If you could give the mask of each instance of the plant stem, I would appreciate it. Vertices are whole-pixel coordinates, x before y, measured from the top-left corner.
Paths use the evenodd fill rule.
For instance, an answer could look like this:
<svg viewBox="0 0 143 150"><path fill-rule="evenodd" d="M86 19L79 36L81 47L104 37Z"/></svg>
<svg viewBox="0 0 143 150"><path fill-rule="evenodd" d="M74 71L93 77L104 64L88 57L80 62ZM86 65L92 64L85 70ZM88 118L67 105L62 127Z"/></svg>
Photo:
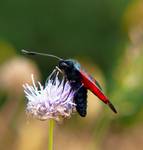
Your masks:
<svg viewBox="0 0 143 150"><path fill-rule="evenodd" d="M49 121L49 133L48 142L49 140L48 145L48 150L53 150L53 133L54 125L54 121L55 120L51 119Z"/></svg>

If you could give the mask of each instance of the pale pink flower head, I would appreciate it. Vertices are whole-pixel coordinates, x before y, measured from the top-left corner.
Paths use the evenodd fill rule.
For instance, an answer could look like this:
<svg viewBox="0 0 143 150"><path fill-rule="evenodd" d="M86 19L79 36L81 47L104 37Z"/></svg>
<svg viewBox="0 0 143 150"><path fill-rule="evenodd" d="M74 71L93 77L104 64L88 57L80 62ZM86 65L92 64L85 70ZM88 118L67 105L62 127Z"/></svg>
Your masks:
<svg viewBox="0 0 143 150"><path fill-rule="evenodd" d="M30 115L41 120L53 119L57 121L58 121L62 118L69 118L74 110L75 112L75 108L76 104L74 102L74 96L75 92L71 87L69 81L64 78L66 77L60 75L60 80L59 78L59 74L61 74L58 70L54 70L47 80L45 86L42 86L40 82L38 82L38 85L36 85L34 79L33 75L32 74L32 79L33 85L25 84L23 85L24 89L24 92L27 99L27 105L26 112Z"/></svg>

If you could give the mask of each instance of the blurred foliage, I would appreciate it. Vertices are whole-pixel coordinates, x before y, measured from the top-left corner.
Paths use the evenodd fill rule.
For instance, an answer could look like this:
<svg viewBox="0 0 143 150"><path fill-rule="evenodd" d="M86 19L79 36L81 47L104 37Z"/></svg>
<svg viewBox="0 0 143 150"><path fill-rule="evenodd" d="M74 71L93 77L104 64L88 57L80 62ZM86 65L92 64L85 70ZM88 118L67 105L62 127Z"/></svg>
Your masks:
<svg viewBox="0 0 143 150"><path fill-rule="evenodd" d="M31 120L29 121L25 116L25 102L23 97L22 84L26 82L31 82L30 74L34 72L35 78L40 79L42 73L43 84L51 70L57 65L57 61L51 58L35 57L21 57L20 49L28 49L40 52L51 53L64 58L75 58L79 60L82 65L89 72L100 82L109 97L116 107L118 111L118 115L113 115L107 107L103 104L92 94L88 92L88 114L86 118L81 118L75 114L72 119L65 121L64 124L56 126L55 148L59 150L64 148L69 150L74 148L78 150L113 149L121 150L125 147L121 146L126 144L126 149L134 149L134 146L131 146L133 139L142 139L142 128L138 128L138 124L142 125L143 105L142 97L143 79L142 80L143 68L143 24L142 20L143 12L143 4L142 0L117 0L73 1L48 1L44 0L40 1L16 0L11 1L1 0L0 3L0 135L0 149L6 150L10 148L15 150L32 149L46 149L47 145L47 122L42 122ZM136 140L136 146L140 146L138 149L143 146L139 140ZM130 132L130 137L128 137L128 132Z"/></svg>
<svg viewBox="0 0 143 150"><path fill-rule="evenodd" d="M12 45L7 42L3 41L0 41L0 64L7 60L8 59L16 54L16 50Z"/></svg>
<svg viewBox="0 0 143 150"><path fill-rule="evenodd" d="M140 51L140 53L130 49L126 54L125 57L120 60L120 64L117 69L115 73L114 71L114 84L111 95L112 99L116 99L116 102L114 102L118 105L120 114L119 119L120 120L128 126L134 122L135 122L138 120L143 121L142 117L141 117L143 113L142 109L143 105L142 97L143 95L142 91L143 85L143 77L142 79L143 70L142 65L143 67L143 51Z"/></svg>
<svg viewBox="0 0 143 150"><path fill-rule="evenodd" d="M91 1L93 0L85 1L68 1L64 0L59 2L60 1L48 1L44 0L40 1L34 0L29 1L24 0L18 1L19 0L7 1L1 1L0 10L0 15L1 21L0 28L1 38L12 42L19 50L23 48L35 50L47 52L56 54L63 57L75 57L78 55L87 56L100 66L100 67L104 72L104 74L111 74L112 69L115 65L118 58L122 55L124 48L126 44L127 36L122 26L122 17L125 10L127 6L131 0L122 0L118 1L112 0L108 1L104 0L100 1L100 0ZM46 71L47 67L43 59L39 57L40 61L40 67ZM50 59L46 64L49 64L52 60Z"/></svg>
<svg viewBox="0 0 143 150"><path fill-rule="evenodd" d="M1 108L4 104L5 104L7 95L6 94L5 92L0 92L0 110Z"/></svg>

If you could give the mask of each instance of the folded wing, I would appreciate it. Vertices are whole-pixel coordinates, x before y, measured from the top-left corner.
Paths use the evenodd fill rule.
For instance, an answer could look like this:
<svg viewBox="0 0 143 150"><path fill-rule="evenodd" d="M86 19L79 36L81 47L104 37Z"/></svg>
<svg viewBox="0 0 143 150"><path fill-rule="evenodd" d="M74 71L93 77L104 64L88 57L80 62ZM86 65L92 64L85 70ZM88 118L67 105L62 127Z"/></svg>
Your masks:
<svg viewBox="0 0 143 150"><path fill-rule="evenodd" d="M117 113L116 109L115 108L111 102L109 101L108 97L105 96L101 89L101 87L98 82L85 72L86 71L80 70L80 74L81 76L82 82L87 89L88 89L94 94L101 100L110 107L113 112Z"/></svg>

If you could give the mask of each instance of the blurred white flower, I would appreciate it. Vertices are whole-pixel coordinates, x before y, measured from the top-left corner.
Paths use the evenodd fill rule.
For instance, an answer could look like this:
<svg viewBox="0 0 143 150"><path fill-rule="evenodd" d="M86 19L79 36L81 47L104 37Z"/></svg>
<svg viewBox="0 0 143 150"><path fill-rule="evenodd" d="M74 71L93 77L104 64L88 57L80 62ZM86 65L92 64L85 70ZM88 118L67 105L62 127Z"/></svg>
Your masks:
<svg viewBox="0 0 143 150"><path fill-rule="evenodd" d="M72 90L69 82L62 76L61 81L59 78L59 71L55 70L54 70L47 80L45 87L42 86L40 82L38 82L38 87L36 86L33 75L32 74L32 79L33 85L25 84L23 85L25 94L28 101L26 110L28 114L29 114L36 118L41 120L52 119L58 121L62 118L68 118L70 117L72 112L75 111L75 104L73 100L75 91Z"/></svg>
<svg viewBox="0 0 143 150"><path fill-rule="evenodd" d="M0 89L5 90L10 94L16 96L21 95L23 92L23 88L20 86L26 82L31 83L30 78L31 73L33 73L35 75L35 79L39 79L40 78L40 74L39 70L34 62L28 59L23 57L17 57L19 56L12 58L7 61L0 66Z"/></svg>

